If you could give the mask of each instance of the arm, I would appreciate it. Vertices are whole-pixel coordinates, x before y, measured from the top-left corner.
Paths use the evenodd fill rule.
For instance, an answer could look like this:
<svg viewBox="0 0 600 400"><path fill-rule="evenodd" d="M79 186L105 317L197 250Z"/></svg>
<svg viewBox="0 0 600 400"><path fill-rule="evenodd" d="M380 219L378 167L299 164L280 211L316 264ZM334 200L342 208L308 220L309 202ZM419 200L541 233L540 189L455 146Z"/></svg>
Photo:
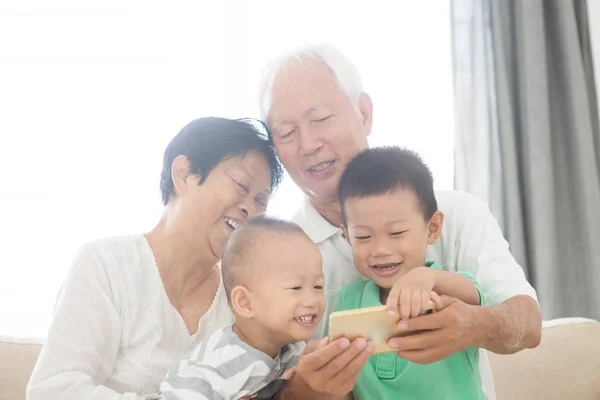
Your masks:
<svg viewBox="0 0 600 400"><path fill-rule="evenodd" d="M475 305L480 305L482 301L479 291L475 283L465 275L446 271L434 270L429 269L430 273L432 274L433 286L433 290L439 295L444 295L457 298L468 304Z"/></svg>
<svg viewBox="0 0 600 400"><path fill-rule="evenodd" d="M45 342L27 388L27 400L70 398L93 400L127 400L140 399L135 393L120 394L102 385L109 377L114 367L119 349L122 327L117 305L112 297L109 282L101 261L91 247L84 247L76 257L74 265L62 287L55 309L54 316Z"/></svg>
<svg viewBox="0 0 600 400"><path fill-rule="evenodd" d="M503 353L513 353L526 348L536 347L541 339L541 310L537 302L536 292L526 279L523 270L510 252L509 245L485 202L471 195L463 194L460 203L462 208L457 212L453 221L456 225L457 265L475 276L485 296L486 304L490 306L482 310L476 310L479 318L487 324L482 329L483 339L476 344L491 351Z"/></svg>
<svg viewBox="0 0 600 400"><path fill-rule="evenodd" d="M538 304L530 296L522 295L513 297L499 305L491 307L484 307L480 310L477 310L480 329L478 346L499 354L511 354L526 348L535 348L541 341L541 315Z"/></svg>

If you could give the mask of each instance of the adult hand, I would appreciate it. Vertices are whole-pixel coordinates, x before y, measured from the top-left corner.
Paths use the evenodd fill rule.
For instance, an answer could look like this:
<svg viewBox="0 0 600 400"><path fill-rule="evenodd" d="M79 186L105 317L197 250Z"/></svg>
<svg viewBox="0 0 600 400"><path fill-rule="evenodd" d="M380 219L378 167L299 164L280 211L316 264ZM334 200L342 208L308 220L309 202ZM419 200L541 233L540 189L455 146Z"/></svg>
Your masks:
<svg viewBox="0 0 600 400"><path fill-rule="evenodd" d="M315 398L315 395L344 396L352 390L361 369L368 359L373 354L375 347L373 343L360 338L351 342L345 338L340 338L330 343L328 337L318 341L312 341L308 343L296 366L287 371L284 375L285 379L291 380L290 387L294 398Z"/></svg>
<svg viewBox="0 0 600 400"><path fill-rule="evenodd" d="M428 364L444 359L468 347L474 346L478 347L482 334L482 330L478 323L477 311L481 307L469 305L455 298L440 295L435 301L437 311L428 315L423 315L406 320L401 320L398 325L400 329L408 331L424 331L407 336L390 338L387 345L397 350L397 354L402 358L418 364Z"/></svg>

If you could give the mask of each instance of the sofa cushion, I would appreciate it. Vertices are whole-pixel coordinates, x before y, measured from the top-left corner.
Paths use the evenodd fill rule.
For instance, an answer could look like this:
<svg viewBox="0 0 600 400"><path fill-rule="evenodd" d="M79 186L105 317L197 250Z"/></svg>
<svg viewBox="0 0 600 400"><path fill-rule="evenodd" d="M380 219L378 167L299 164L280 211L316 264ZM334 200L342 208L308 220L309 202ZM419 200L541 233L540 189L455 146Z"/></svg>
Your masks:
<svg viewBox="0 0 600 400"><path fill-rule="evenodd" d="M34 366L36 362L42 345L36 340L17 340L5 337L0 337L0 398L3 400L25 400L25 389Z"/></svg>
<svg viewBox="0 0 600 400"><path fill-rule="evenodd" d="M525 350L509 356L488 353L493 374L497 400L513 399L526 400L561 400L565 399L592 400L600 400L600 323L592 320L568 321L558 320L544 326L541 343L537 348Z"/></svg>

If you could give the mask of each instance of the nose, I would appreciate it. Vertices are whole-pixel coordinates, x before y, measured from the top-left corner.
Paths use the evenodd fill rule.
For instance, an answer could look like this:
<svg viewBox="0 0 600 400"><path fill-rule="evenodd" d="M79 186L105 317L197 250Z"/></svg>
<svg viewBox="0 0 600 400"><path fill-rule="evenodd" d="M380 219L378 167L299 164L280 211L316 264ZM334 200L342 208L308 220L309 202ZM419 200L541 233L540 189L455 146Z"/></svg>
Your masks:
<svg viewBox="0 0 600 400"><path fill-rule="evenodd" d="M372 256L377 257L383 257L388 256L392 254L392 250L391 249L392 247L387 239L388 238L379 238L374 241L371 253Z"/></svg>
<svg viewBox="0 0 600 400"><path fill-rule="evenodd" d="M307 290L304 295L302 299L302 306L308 308L316 308L318 305L318 298L319 294L316 293L312 290Z"/></svg>
<svg viewBox="0 0 600 400"><path fill-rule="evenodd" d="M299 134L300 148L301 154L307 156L315 154L319 150L323 147L323 143L321 137L313 130L311 130L309 126L305 126L300 130Z"/></svg>
<svg viewBox="0 0 600 400"><path fill-rule="evenodd" d="M254 216L258 213L257 207L256 209L253 198L249 196L248 196L242 200L243 201L239 203L239 207L242 213L246 219L247 219Z"/></svg>

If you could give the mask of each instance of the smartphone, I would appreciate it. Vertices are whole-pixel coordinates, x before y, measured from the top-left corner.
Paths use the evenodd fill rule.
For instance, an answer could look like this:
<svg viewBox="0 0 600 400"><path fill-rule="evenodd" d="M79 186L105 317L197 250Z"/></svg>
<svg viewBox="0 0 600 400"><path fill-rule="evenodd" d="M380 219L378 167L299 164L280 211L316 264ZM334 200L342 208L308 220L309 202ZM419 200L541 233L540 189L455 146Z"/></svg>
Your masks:
<svg viewBox="0 0 600 400"><path fill-rule="evenodd" d="M375 354L396 351L388 346L387 342L391 337L405 336L422 332L418 331L407 332L396 328L400 318L392 316L387 312L387 306L380 306L349 310L334 312L329 316L329 336L332 341L340 337L345 337L351 340L361 337L371 341L375 344ZM430 301L428 309L424 314L430 314L434 312L434 303Z"/></svg>

